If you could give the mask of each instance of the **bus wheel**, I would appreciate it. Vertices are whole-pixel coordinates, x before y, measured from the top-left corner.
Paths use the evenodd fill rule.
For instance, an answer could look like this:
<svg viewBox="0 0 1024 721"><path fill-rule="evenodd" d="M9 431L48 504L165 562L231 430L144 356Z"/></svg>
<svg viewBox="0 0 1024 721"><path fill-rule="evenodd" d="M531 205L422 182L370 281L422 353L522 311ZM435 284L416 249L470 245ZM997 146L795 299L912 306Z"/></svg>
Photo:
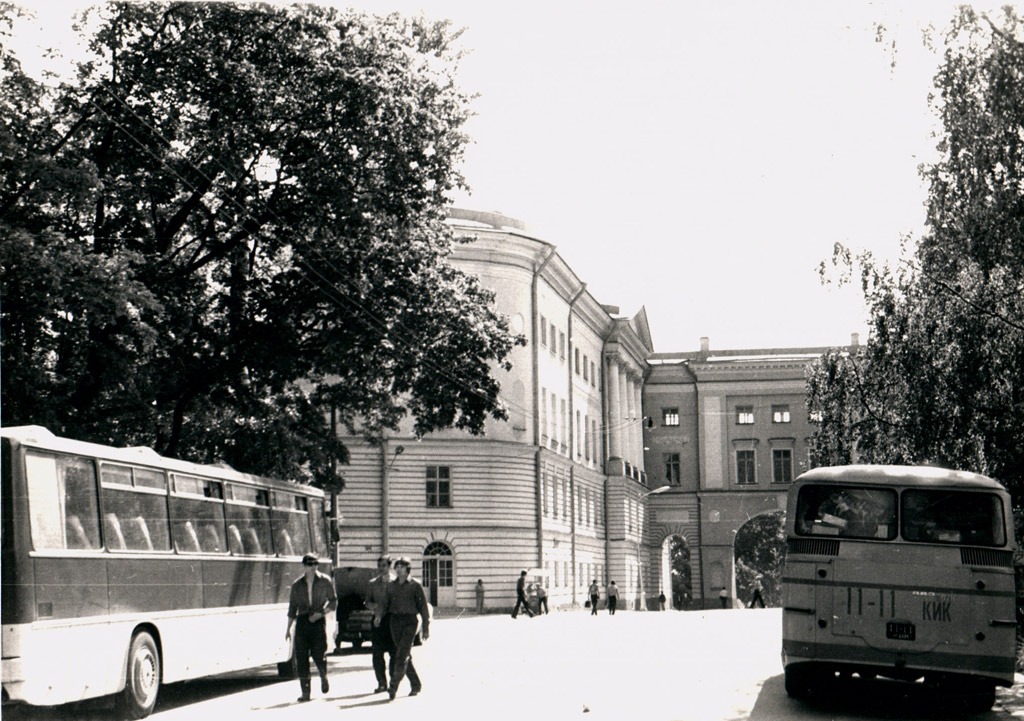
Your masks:
<svg viewBox="0 0 1024 721"><path fill-rule="evenodd" d="M155 705L160 684L161 673L160 660L155 641L148 632L142 631L133 636L129 651L126 675L126 685L118 700L119 716L131 719L143 719L151 713Z"/></svg>
<svg viewBox="0 0 1024 721"><path fill-rule="evenodd" d="M995 699L995 685L990 682L982 682L978 682L966 685L962 692L962 703L966 710L971 713L980 713L989 711L993 706Z"/></svg>
<svg viewBox="0 0 1024 721"><path fill-rule="evenodd" d="M810 674L805 666L786 666L784 673L784 684L786 692L790 697L797 698L802 698L807 696L809 690Z"/></svg>

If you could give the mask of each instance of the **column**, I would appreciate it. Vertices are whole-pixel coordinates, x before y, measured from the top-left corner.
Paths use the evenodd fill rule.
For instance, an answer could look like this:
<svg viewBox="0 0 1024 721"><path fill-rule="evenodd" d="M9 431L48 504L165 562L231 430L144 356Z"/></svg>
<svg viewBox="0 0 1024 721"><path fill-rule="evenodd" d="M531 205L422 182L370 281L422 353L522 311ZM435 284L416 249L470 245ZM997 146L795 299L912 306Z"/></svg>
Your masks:
<svg viewBox="0 0 1024 721"><path fill-rule="evenodd" d="M636 381L634 386L637 423L636 429L637 435L637 443L636 447L637 457L637 464L640 470L645 470L644 460L645 456L643 447L644 443L643 439L644 419L644 414L642 404L642 387L643 379L641 375Z"/></svg>
<svg viewBox="0 0 1024 721"><path fill-rule="evenodd" d="M620 442L621 424L621 412L618 365L614 358L608 358L607 362L608 398L608 414L606 420L608 431L607 435L608 449L608 458L621 458L621 446Z"/></svg>
<svg viewBox="0 0 1024 721"><path fill-rule="evenodd" d="M631 373L627 373L624 378L625 382L624 384L626 400L626 436L628 449L623 454L625 459L632 465L636 464L635 444L636 416L636 411L634 393L634 385L633 378Z"/></svg>
<svg viewBox="0 0 1024 721"><path fill-rule="evenodd" d="M617 421L617 425L619 429L621 456L626 462L632 462L631 456L632 452L629 430L628 385L628 378L624 365L620 363L617 368L620 397L619 405L620 411Z"/></svg>

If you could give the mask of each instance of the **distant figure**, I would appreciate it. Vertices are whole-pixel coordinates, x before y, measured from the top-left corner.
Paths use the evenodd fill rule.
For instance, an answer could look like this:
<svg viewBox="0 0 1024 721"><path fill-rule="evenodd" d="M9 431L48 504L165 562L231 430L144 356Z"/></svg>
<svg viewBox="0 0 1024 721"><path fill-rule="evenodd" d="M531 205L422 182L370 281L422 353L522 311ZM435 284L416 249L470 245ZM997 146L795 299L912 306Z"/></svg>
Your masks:
<svg viewBox="0 0 1024 721"><path fill-rule="evenodd" d="M326 656L327 646L325 615L336 608L337 600L334 584L330 577L317 571L318 557L310 552L302 557L304 572L290 587L286 640L291 640L293 624L295 628L294 653L297 674L300 682L301 694L297 701L306 702L310 700L311 685L309 661L311 654L319 672L321 683L321 692L326 694L329 690Z"/></svg>
<svg viewBox="0 0 1024 721"><path fill-rule="evenodd" d="M394 649L391 662L391 678L388 690L389 700L394 700L403 677L408 673L411 689L409 696L415 696L421 692L422 684L412 663L411 649L419 626L421 640L426 641L429 637L429 610L422 584L410 577L411 561L403 556L394 562L395 580L388 585L385 613L389 618L390 628ZM418 623L417 614L422 622Z"/></svg>
<svg viewBox="0 0 1024 721"><path fill-rule="evenodd" d="M659 605L659 611L665 611L666 607L666 597L664 593L665 592L661 592L658 597Z"/></svg>
<svg viewBox="0 0 1024 721"><path fill-rule="evenodd" d="M527 573L524 569L517 581L516 588L517 599L511 615L513 619L517 618L518 613L521 607L526 612L528 616L532 618L534 614L530 608L526 593L526 579Z"/></svg>
<svg viewBox="0 0 1024 721"><path fill-rule="evenodd" d="M723 609L727 608L729 599L728 593L725 587L722 587L719 592L719 597L721 605Z"/></svg>
<svg viewBox="0 0 1024 721"><path fill-rule="evenodd" d="M485 591L482 579L478 579L475 589L476 603L476 614L482 614L484 607Z"/></svg>
<svg viewBox="0 0 1024 721"><path fill-rule="evenodd" d="M541 583L536 583L536 589L538 601L538 614L543 613L548 615L548 599L547 592Z"/></svg>
<svg viewBox="0 0 1024 721"><path fill-rule="evenodd" d="M615 615L617 605L618 589L614 581L610 581L606 591L608 602L609 615Z"/></svg>
<svg viewBox="0 0 1024 721"><path fill-rule="evenodd" d="M596 578L590 586L588 591L590 600L591 615L597 615L597 611L599 598L599 588Z"/></svg>
<svg viewBox="0 0 1024 721"><path fill-rule="evenodd" d="M748 608L754 608L755 603L760 603L760 608L765 608L766 606L762 593L763 591L763 586L760 573L754 578L753 585L754 590L752 598Z"/></svg>

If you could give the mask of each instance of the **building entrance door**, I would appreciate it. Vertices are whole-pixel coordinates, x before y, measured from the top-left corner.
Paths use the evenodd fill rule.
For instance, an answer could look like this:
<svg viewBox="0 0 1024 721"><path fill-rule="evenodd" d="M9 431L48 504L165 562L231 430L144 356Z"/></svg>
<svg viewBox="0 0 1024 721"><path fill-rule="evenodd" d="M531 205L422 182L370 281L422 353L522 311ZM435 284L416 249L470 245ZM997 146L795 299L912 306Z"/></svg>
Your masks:
<svg viewBox="0 0 1024 721"><path fill-rule="evenodd" d="M422 567L423 571L422 576L423 585L429 602L436 607L452 607L456 606L455 595L453 554L449 546L442 542L432 542L424 550Z"/></svg>

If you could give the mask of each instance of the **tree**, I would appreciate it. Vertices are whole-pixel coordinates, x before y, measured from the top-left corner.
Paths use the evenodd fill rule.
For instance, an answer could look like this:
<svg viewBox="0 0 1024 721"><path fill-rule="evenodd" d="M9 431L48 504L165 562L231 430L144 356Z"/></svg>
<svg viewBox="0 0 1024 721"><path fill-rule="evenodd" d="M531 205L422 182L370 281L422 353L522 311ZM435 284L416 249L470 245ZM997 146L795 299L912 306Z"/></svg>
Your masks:
<svg viewBox="0 0 1024 721"><path fill-rule="evenodd" d="M200 461L225 460L241 470L327 482L332 458L346 456L328 427L326 408L334 408L340 425L374 438L412 414L417 434L450 426L481 434L487 417L505 418L493 369L504 366L517 338L493 308L493 294L445 262L454 241L443 220L449 191L464 184L457 168L467 139L462 131L470 101L454 84L459 56L449 24L394 16L380 18L323 7L176 3L110 3L95 10L101 22L75 80L50 88L27 78L5 50L0 102L2 281L3 424L44 423L59 433L100 442L154 445L160 452Z"/></svg>
<svg viewBox="0 0 1024 721"><path fill-rule="evenodd" d="M867 344L850 355L834 351L822 357L808 373L808 409L819 422L813 442L815 463L844 463L854 458L874 463L930 463L988 474L1003 482L1017 497L1024 488L1024 435L1019 424L1024 412L1024 149L1024 22L1010 6L995 21L966 7L959 9L945 36L945 50L931 102L943 124L939 140L940 161L921 170L929 183L926 232L910 253L910 239L905 239L904 261L894 267L877 263L868 253L856 257L839 245L833 260L846 282L858 274L870 313L871 334Z"/></svg>
<svg viewBox="0 0 1024 721"><path fill-rule="evenodd" d="M682 610L688 608L692 595L692 583L690 563L690 551L685 541L678 537L673 537L670 546L670 565L672 604L675 609Z"/></svg>
<svg viewBox="0 0 1024 721"><path fill-rule="evenodd" d="M783 564L785 556L785 514L780 512L757 515L742 525L737 533L734 548L737 596L747 606L753 596L755 579L760 579L763 586L763 595L766 605L773 607L781 605L781 589Z"/></svg>

